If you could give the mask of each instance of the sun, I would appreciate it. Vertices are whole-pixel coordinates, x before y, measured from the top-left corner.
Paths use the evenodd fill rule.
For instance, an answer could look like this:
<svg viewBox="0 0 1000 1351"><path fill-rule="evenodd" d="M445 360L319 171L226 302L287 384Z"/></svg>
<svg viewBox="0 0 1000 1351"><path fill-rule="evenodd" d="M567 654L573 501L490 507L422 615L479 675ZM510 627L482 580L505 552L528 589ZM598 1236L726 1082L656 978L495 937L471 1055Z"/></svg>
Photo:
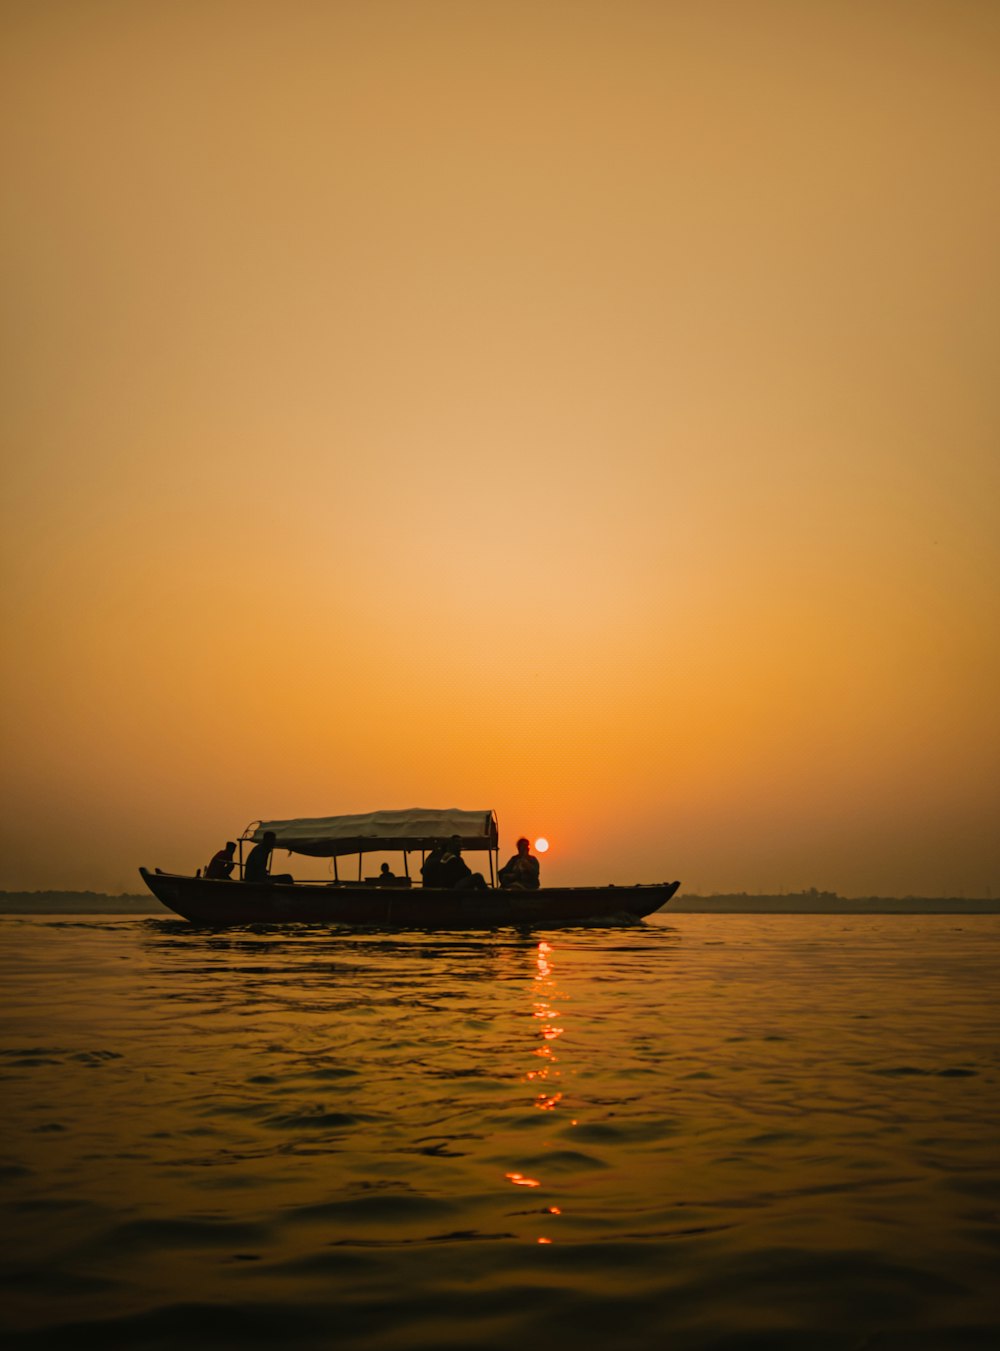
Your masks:
<svg viewBox="0 0 1000 1351"><path fill-rule="evenodd" d="M549 843L547 839L543 837L541 837L535 840L535 848L538 853L545 853L549 847Z"/></svg>

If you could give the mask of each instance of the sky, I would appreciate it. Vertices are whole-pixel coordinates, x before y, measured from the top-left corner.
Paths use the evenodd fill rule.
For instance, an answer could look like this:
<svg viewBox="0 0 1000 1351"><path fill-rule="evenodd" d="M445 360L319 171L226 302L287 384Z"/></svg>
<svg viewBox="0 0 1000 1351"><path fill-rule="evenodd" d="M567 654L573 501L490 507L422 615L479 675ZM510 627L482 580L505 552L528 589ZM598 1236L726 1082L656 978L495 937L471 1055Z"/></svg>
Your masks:
<svg viewBox="0 0 1000 1351"><path fill-rule="evenodd" d="M834 889L844 895L1000 894L1000 6L989 0L181 0L1 0L2 222L3 801L0 888L139 891L139 865L191 872L250 821L418 806L497 810L504 857L521 833L550 839L542 879L563 884L681 880L687 891Z"/></svg>

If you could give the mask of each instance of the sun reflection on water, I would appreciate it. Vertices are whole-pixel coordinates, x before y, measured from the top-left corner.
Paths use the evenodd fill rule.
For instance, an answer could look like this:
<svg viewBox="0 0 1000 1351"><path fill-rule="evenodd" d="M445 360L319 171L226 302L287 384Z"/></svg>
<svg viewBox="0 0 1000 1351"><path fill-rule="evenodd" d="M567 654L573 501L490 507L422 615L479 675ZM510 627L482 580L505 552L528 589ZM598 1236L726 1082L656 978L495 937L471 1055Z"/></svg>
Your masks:
<svg viewBox="0 0 1000 1351"><path fill-rule="evenodd" d="M550 944L542 939L538 945L536 956L537 971L534 977L534 998L533 1017L542 1024L539 1030L544 1043L541 1047L535 1047L534 1054L546 1060L545 1066L526 1072L525 1082L539 1082L559 1079L558 1059L550 1043L562 1035L564 1028L555 1025L554 1020L562 1016L559 1010L555 1009L552 1002L558 995L555 978L549 958L552 951ZM537 1093L534 1104L538 1110L553 1111L562 1099L564 1094L553 1086Z"/></svg>
<svg viewBox="0 0 1000 1351"><path fill-rule="evenodd" d="M552 948L548 942L540 940L535 951L535 970L533 978L531 1015L534 1021L541 1044L533 1047L532 1055L542 1062L524 1073L522 1082L536 1089L532 1105L538 1111L552 1113L563 1103L564 1093L559 1084L562 1074L554 1044L565 1029L555 1021L563 1016L555 1004L556 999L563 1001L566 995L558 990L551 960ZM541 1187L542 1180L528 1177L519 1172L508 1172L505 1177L516 1186ZM542 1208L540 1214L551 1216L562 1215L561 1207L553 1205ZM552 1237L535 1234L537 1244L547 1245L552 1243Z"/></svg>
<svg viewBox="0 0 1000 1351"><path fill-rule="evenodd" d="M537 1187L541 1185L540 1180L528 1177L518 1172L508 1172L504 1176L515 1185L527 1187Z"/></svg>

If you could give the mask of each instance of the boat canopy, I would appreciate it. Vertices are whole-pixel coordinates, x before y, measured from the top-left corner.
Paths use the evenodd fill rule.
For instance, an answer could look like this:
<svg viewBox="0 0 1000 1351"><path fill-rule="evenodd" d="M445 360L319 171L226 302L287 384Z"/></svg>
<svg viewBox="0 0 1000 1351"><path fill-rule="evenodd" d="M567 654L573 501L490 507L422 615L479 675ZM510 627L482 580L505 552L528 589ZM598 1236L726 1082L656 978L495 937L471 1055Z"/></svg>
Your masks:
<svg viewBox="0 0 1000 1351"><path fill-rule="evenodd" d="M493 810L467 811L456 809L413 808L333 817L257 822L244 836L258 843L267 831L274 832L276 847L295 853L317 857L326 857L377 851L430 849L437 843L457 836L462 849L486 851L498 848L498 826Z"/></svg>

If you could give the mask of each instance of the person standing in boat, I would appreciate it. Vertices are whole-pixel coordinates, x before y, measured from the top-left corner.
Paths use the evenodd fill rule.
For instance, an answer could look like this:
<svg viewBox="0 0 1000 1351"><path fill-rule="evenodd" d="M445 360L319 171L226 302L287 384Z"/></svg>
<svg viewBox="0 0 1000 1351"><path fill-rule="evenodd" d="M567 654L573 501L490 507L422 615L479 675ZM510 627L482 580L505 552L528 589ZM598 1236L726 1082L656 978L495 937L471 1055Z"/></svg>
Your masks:
<svg viewBox="0 0 1000 1351"><path fill-rule="evenodd" d="M508 889L538 889L540 885L540 866L537 858L530 853L530 842L525 836L516 841L517 852L499 871L499 880L502 887Z"/></svg>
<svg viewBox="0 0 1000 1351"><path fill-rule="evenodd" d="M233 871L235 865L234 860L234 852L237 844L233 841L228 841L225 846L214 855L204 873L205 878L209 879L224 880L229 878Z"/></svg>

